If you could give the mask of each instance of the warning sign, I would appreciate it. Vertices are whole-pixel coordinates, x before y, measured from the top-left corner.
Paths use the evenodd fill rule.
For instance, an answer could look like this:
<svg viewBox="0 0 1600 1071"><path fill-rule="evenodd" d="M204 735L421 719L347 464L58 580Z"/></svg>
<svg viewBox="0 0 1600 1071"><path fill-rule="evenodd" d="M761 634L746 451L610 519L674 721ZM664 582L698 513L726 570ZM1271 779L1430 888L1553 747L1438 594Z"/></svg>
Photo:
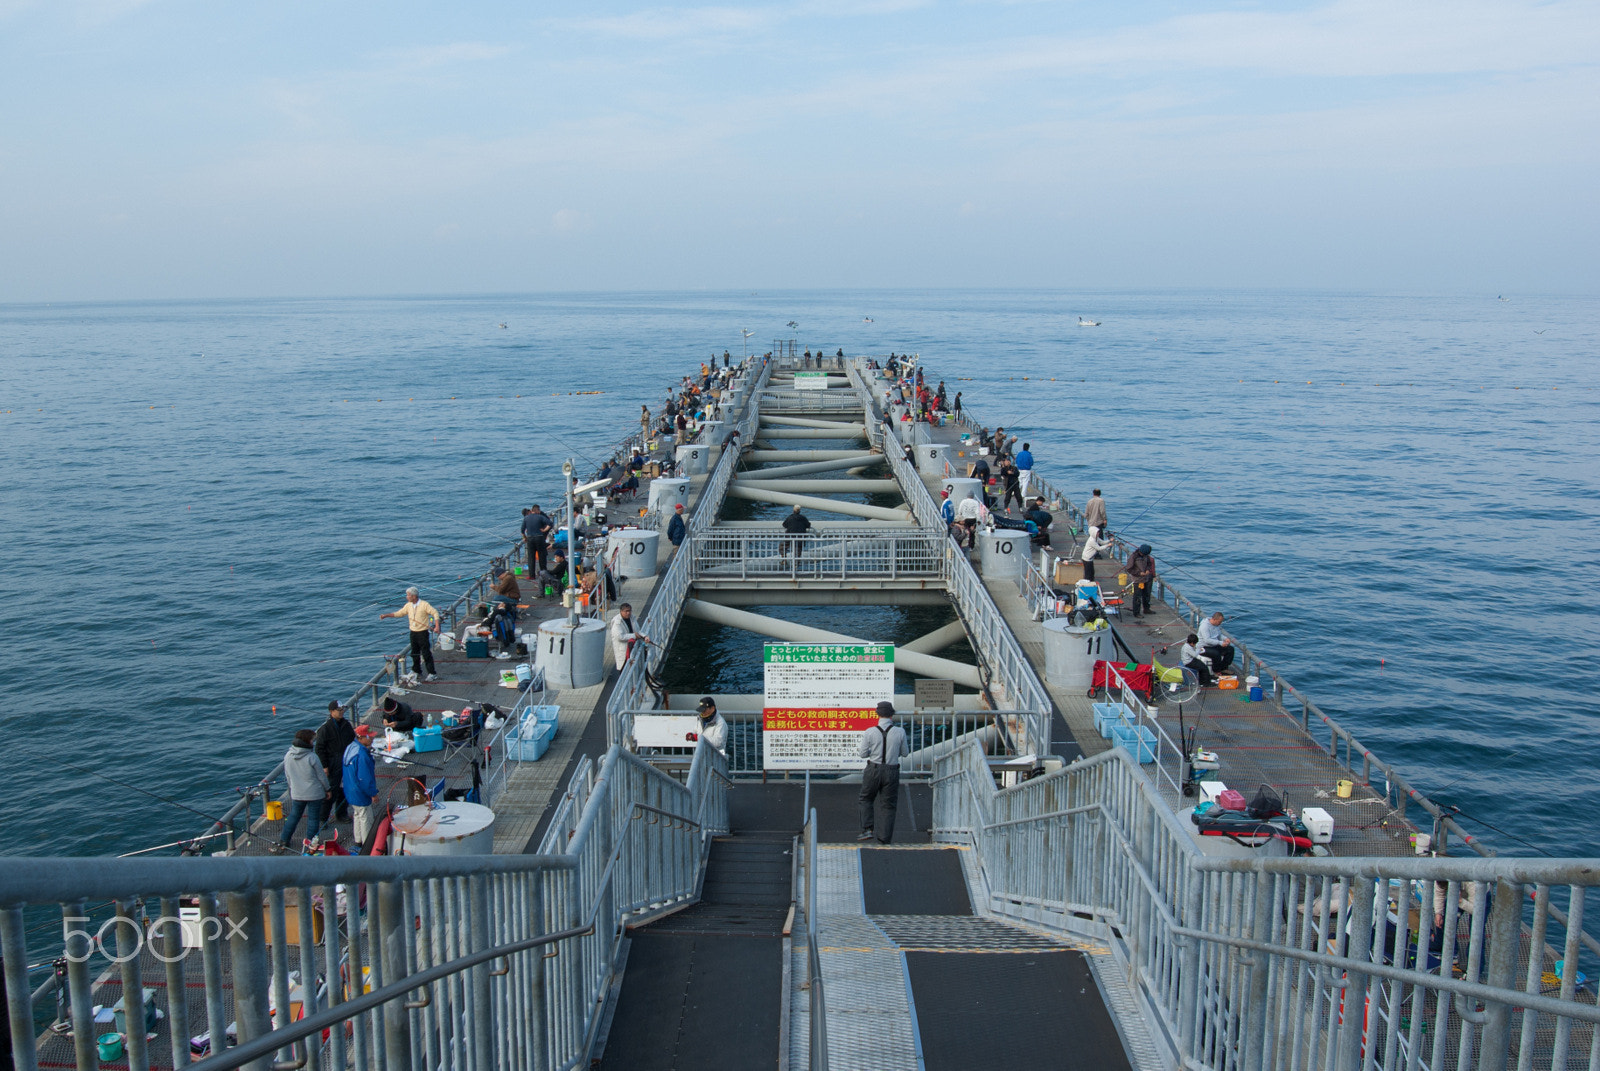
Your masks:
<svg viewBox="0 0 1600 1071"><path fill-rule="evenodd" d="M765 769L853 770L863 767L856 751L861 732L877 723L876 703L893 700L894 646L887 644L773 644L764 647L763 755Z"/></svg>
<svg viewBox="0 0 1600 1071"><path fill-rule="evenodd" d="M794 387L798 390L825 390L830 388L827 372L796 372L794 376Z"/></svg>

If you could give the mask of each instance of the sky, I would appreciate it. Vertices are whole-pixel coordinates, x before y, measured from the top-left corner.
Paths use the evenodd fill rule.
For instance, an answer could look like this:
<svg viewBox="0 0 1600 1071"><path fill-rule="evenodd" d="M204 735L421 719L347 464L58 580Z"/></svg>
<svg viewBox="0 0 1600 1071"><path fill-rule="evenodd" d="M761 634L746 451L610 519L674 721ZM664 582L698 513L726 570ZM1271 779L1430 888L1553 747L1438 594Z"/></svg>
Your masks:
<svg viewBox="0 0 1600 1071"><path fill-rule="evenodd" d="M866 287L1299 287L1420 292L1600 292L1600 6L1591 1L1345 0L1293 4L939 0L808 0L728 6L373 2L236 4L179 0L0 0L0 302L587 290Z"/></svg>

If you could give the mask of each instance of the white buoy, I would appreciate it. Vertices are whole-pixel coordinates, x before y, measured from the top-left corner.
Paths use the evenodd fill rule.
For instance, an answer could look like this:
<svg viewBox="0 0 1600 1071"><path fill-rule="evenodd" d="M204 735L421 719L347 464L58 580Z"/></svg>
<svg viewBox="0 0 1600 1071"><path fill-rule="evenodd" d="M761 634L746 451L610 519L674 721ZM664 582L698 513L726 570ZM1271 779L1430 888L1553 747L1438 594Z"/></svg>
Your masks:
<svg viewBox="0 0 1600 1071"><path fill-rule="evenodd" d="M404 808L395 813L393 825L395 854L422 856L460 856L492 854L494 813L488 806L460 801L451 801L436 806L426 804Z"/></svg>
<svg viewBox="0 0 1600 1071"><path fill-rule="evenodd" d="M659 477L651 480L648 495L648 509L664 516L670 516L675 506L681 504L687 508L690 480L686 477Z"/></svg>
<svg viewBox="0 0 1600 1071"><path fill-rule="evenodd" d="M944 478L951 451L951 444L939 443L923 443L914 448L918 475L938 479Z"/></svg>
<svg viewBox="0 0 1600 1071"><path fill-rule="evenodd" d="M1072 625L1067 617L1049 619L1043 623L1046 680L1056 687L1086 689L1092 685L1095 661L1115 661L1115 643L1111 629L1092 629Z"/></svg>
<svg viewBox="0 0 1600 1071"><path fill-rule="evenodd" d="M613 529L608 535L606 560L617 575L627 578L634 578L654 575L658 569L660 533L653 530L638 528Z"/></svg>
<svg viewBox="0 0 1600 1071"><path fill-rule="evenodd" d="M981 530L977 533L981 573L985 579L1018 576L1023 573L1029 551L1029 537L1027 533L1014 530L998 529L993 531Z"/></svg>
<svg viewBox="0 0 1600 1071"><path fill-rule="evenodd" d="M958 504L964 499L969 498L982 501L982 486L981 481L975 478L963 477L951 477L944 480L942 484L942 490L948 492L950 501L954 504Z"/></svg>
<svg viewBox="0 0 1600 1071"><path fill-rule="evenodd" d="M675 458L679 472L688 475L704 475L708 470L709 448L702 444L690 444L676 447Z"/></svg>
<svg viewBox="0 0 1600 1071"><path fill-rule="evenodd" d="M592 618L581 618L574 628L564 617L542 622L539 627L537 664L544 670L547 684L559 688L582 688L600 684L605 678L606 627L603 622Z"/></svg>

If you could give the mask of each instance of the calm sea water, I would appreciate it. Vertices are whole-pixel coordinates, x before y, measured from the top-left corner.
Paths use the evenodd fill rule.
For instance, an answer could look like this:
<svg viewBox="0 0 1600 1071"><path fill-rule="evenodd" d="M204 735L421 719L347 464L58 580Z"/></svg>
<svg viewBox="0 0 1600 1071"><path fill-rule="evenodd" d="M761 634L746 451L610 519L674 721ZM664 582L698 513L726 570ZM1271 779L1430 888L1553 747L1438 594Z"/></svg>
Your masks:
<svg viewBox="0 0 1600 1071"><path fill-rule="evenodd" d="M0 306L0 523L6 536L0 612L10 649L0 674L0 706L13 772L0 809L4 853L112 854L196 833L281 755L294 728L316 726L329 698L345 696L404 640L396 622L377 622L410 582L447 604L515 529L522 504L556 498L562 457L597 458L674 379L711 352L786 336L851 352L916 351L977 416L1030 439L1042 470L1080 502L1094 485L1105 489L1113 529L1154 544L1159 564L1192 599L1226 610L1256 650L1427 792L1462 809L1466 824L1506 851L1600 855L1600 774L1592 757L1600 724L1600 461L1600 301L1586 298L1443 298L1303 293L802 292L483 297L442 299Z"/></svg>

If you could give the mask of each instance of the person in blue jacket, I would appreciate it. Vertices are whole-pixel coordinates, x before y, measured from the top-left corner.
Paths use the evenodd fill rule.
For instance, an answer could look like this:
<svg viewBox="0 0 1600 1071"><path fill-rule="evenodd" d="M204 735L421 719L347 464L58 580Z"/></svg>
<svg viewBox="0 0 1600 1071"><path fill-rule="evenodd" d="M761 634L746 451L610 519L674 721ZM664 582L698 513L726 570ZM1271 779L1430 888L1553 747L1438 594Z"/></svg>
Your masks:
<svg viewBox="0 0 1600 1071"><path fill-rule="evenodd" d="M369 837L373 822L374 802L378 789L375 773L375 766L370 748L373 731L370 727L364 725L356 727L356 739L346 747L342 760L342 778L344 795L352 815L355 849L358 853Z"/></svg>
<svg viewBox="0 0 1600 1071"><path fill-rule="evenodd" d="M686 536L686 526L683 515L683 504L676 504L672 518L667 529L667 538L674 547L681 546Z"/></svg>
<svg viewBox="0 0 1600 1071"><path fill-rule="evenodd" d="M1020 488L1023 496L1027 496L1034 464L1034 459L1030 448L1032 444L1024 442L1022 449L1015 456L1014 461L1019 473Z"/></svg>

